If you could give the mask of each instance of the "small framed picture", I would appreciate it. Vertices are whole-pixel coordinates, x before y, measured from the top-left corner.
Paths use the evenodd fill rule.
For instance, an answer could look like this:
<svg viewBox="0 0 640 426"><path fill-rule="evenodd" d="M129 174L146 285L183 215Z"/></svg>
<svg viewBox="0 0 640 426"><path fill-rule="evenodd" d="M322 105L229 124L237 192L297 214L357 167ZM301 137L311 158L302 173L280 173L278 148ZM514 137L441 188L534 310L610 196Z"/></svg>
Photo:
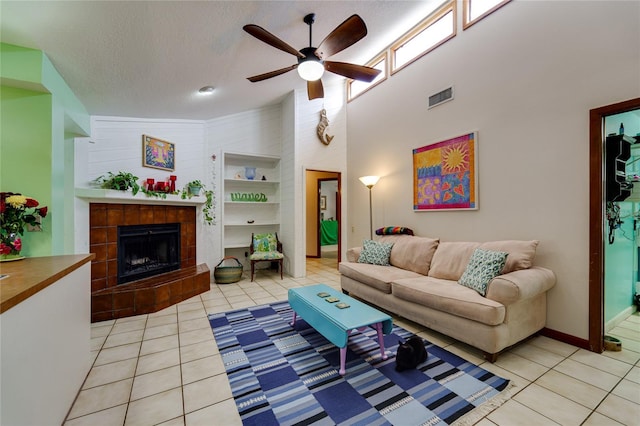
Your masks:
<svg viewBox="0 0 640 426"><path fill-rule="evenodd" d="M174 171L175 167L175 146L173 143L166 141L147 135L142 135L143 145L142 157L143 159L143 166L168 171Z"/></svg>
<svg viewBox="0 0 640 426"><path fill-rule="evenodd" d="M321 196L320 199L320 209L322 210L326 210L327 206L326 208L327 197L325 196Z"/></svg>

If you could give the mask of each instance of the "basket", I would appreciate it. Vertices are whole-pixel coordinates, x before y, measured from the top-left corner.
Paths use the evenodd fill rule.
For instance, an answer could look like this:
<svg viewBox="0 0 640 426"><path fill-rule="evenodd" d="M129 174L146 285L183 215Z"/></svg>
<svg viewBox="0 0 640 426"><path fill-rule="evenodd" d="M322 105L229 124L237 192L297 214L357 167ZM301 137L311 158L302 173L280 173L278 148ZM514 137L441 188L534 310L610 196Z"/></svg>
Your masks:
<svg viewBox="0 0 640 426"><path fill-rule="evenodd" d="M238 259L232 256L225 256L220 262L214 269L214 278L216 283L221 284L225 284L238 282L241 278L243 270L243 266ZM227 260L233 260L238 264L231 266L220 266Z"/></svg>

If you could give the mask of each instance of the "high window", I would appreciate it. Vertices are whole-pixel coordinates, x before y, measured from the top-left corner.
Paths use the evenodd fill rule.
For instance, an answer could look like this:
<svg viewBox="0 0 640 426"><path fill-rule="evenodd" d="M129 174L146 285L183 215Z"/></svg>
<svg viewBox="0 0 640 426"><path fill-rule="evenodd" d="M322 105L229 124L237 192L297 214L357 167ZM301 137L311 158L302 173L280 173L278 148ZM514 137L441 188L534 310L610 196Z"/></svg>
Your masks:
<svg viewBox="0 0 640 426"><path fill-rule="evenodd" d="M391 74L395 73L407 65L431 51L456 35L456 11L455 2L452 1L447 3L440 9L420 23L391 46Z"/></svg>
<svg viewBox="0 0 640 426"><path fill-rule="evenodd" d="M463 29L466 29L478 21L482 19L512 0L463 0Z"/></svg>
<svg viewBox="0 0 640 426"><path fill-rule="evenodd" d="M366 82L355 80L349 80L347 84L347 89L348 91L347 96L348 102L383 81L387 78L387 53L384 52L365 65L382 71L374 80L368 83Z"/></svg>

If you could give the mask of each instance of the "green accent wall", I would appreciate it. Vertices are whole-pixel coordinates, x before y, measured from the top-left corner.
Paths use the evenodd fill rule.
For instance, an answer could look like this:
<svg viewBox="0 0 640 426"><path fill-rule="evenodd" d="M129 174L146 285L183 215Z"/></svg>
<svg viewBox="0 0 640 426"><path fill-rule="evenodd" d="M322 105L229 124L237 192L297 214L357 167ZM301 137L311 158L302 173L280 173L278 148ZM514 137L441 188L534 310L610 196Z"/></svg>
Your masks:
<svg viewBox="0 0 640 426"><path fill-rule="evenodd" d="M41 205L51 206L51 192L50 187L52 166L51 155L51 95L17 88L2 86L0 113L1 117L0 166L0 186L4 192L16 192L37 199ZM50 224L52 214L44 219L42 232L26 232L23 236L23 253L28 256L43 256L52 254L52 230Z"/></svg>
<svg viewBox="0 0 640 426"><path fill-rule="evenodd" d="M22 253L28 256L44 256L74 253L74 171L73 164L75 136L88 136L90 132L90 118L86 110L57 71L47 56L41 51L0 43L0 191L18 192L38 200L41 205L49 206L49 215L43 220L43 232L24 232Z"/></svg>

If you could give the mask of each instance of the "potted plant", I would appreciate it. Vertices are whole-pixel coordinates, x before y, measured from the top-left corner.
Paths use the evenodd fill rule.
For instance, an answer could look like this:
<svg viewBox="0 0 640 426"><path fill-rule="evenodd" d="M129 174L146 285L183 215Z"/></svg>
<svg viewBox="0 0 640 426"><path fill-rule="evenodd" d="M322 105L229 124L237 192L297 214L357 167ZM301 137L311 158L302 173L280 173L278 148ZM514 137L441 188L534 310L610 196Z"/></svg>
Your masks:
<svg viewBox="0 0 640 426"><path fill-rule="evenodd" d="M200 192L204 186L201 182L200 180L191 180L187 185L189 192L194 196L199 196Z"/></svg>
<svg viewBox="0 0 640 426"><path fill-rule="evenodd" d="M193 180L188 183L185 187L186 189L181 192L181 199L191 198L193 196L199 196L201 191L204 189L203 194L207 197L202 210L204 217L204 221L209 225L214 224L215 220L213 213L213 202L214 192L211 190L206 190L204 184L199 180Z"/></svg>
<svg viewBox="0 0 640 426"><path fill-rule="evenodd" d="M103 188L125 191L131 188L133 195L136 195L140 189L138 182L138 177L130 173L121 171L116 174L110 172L95 179L95 181Z"/></svg>

